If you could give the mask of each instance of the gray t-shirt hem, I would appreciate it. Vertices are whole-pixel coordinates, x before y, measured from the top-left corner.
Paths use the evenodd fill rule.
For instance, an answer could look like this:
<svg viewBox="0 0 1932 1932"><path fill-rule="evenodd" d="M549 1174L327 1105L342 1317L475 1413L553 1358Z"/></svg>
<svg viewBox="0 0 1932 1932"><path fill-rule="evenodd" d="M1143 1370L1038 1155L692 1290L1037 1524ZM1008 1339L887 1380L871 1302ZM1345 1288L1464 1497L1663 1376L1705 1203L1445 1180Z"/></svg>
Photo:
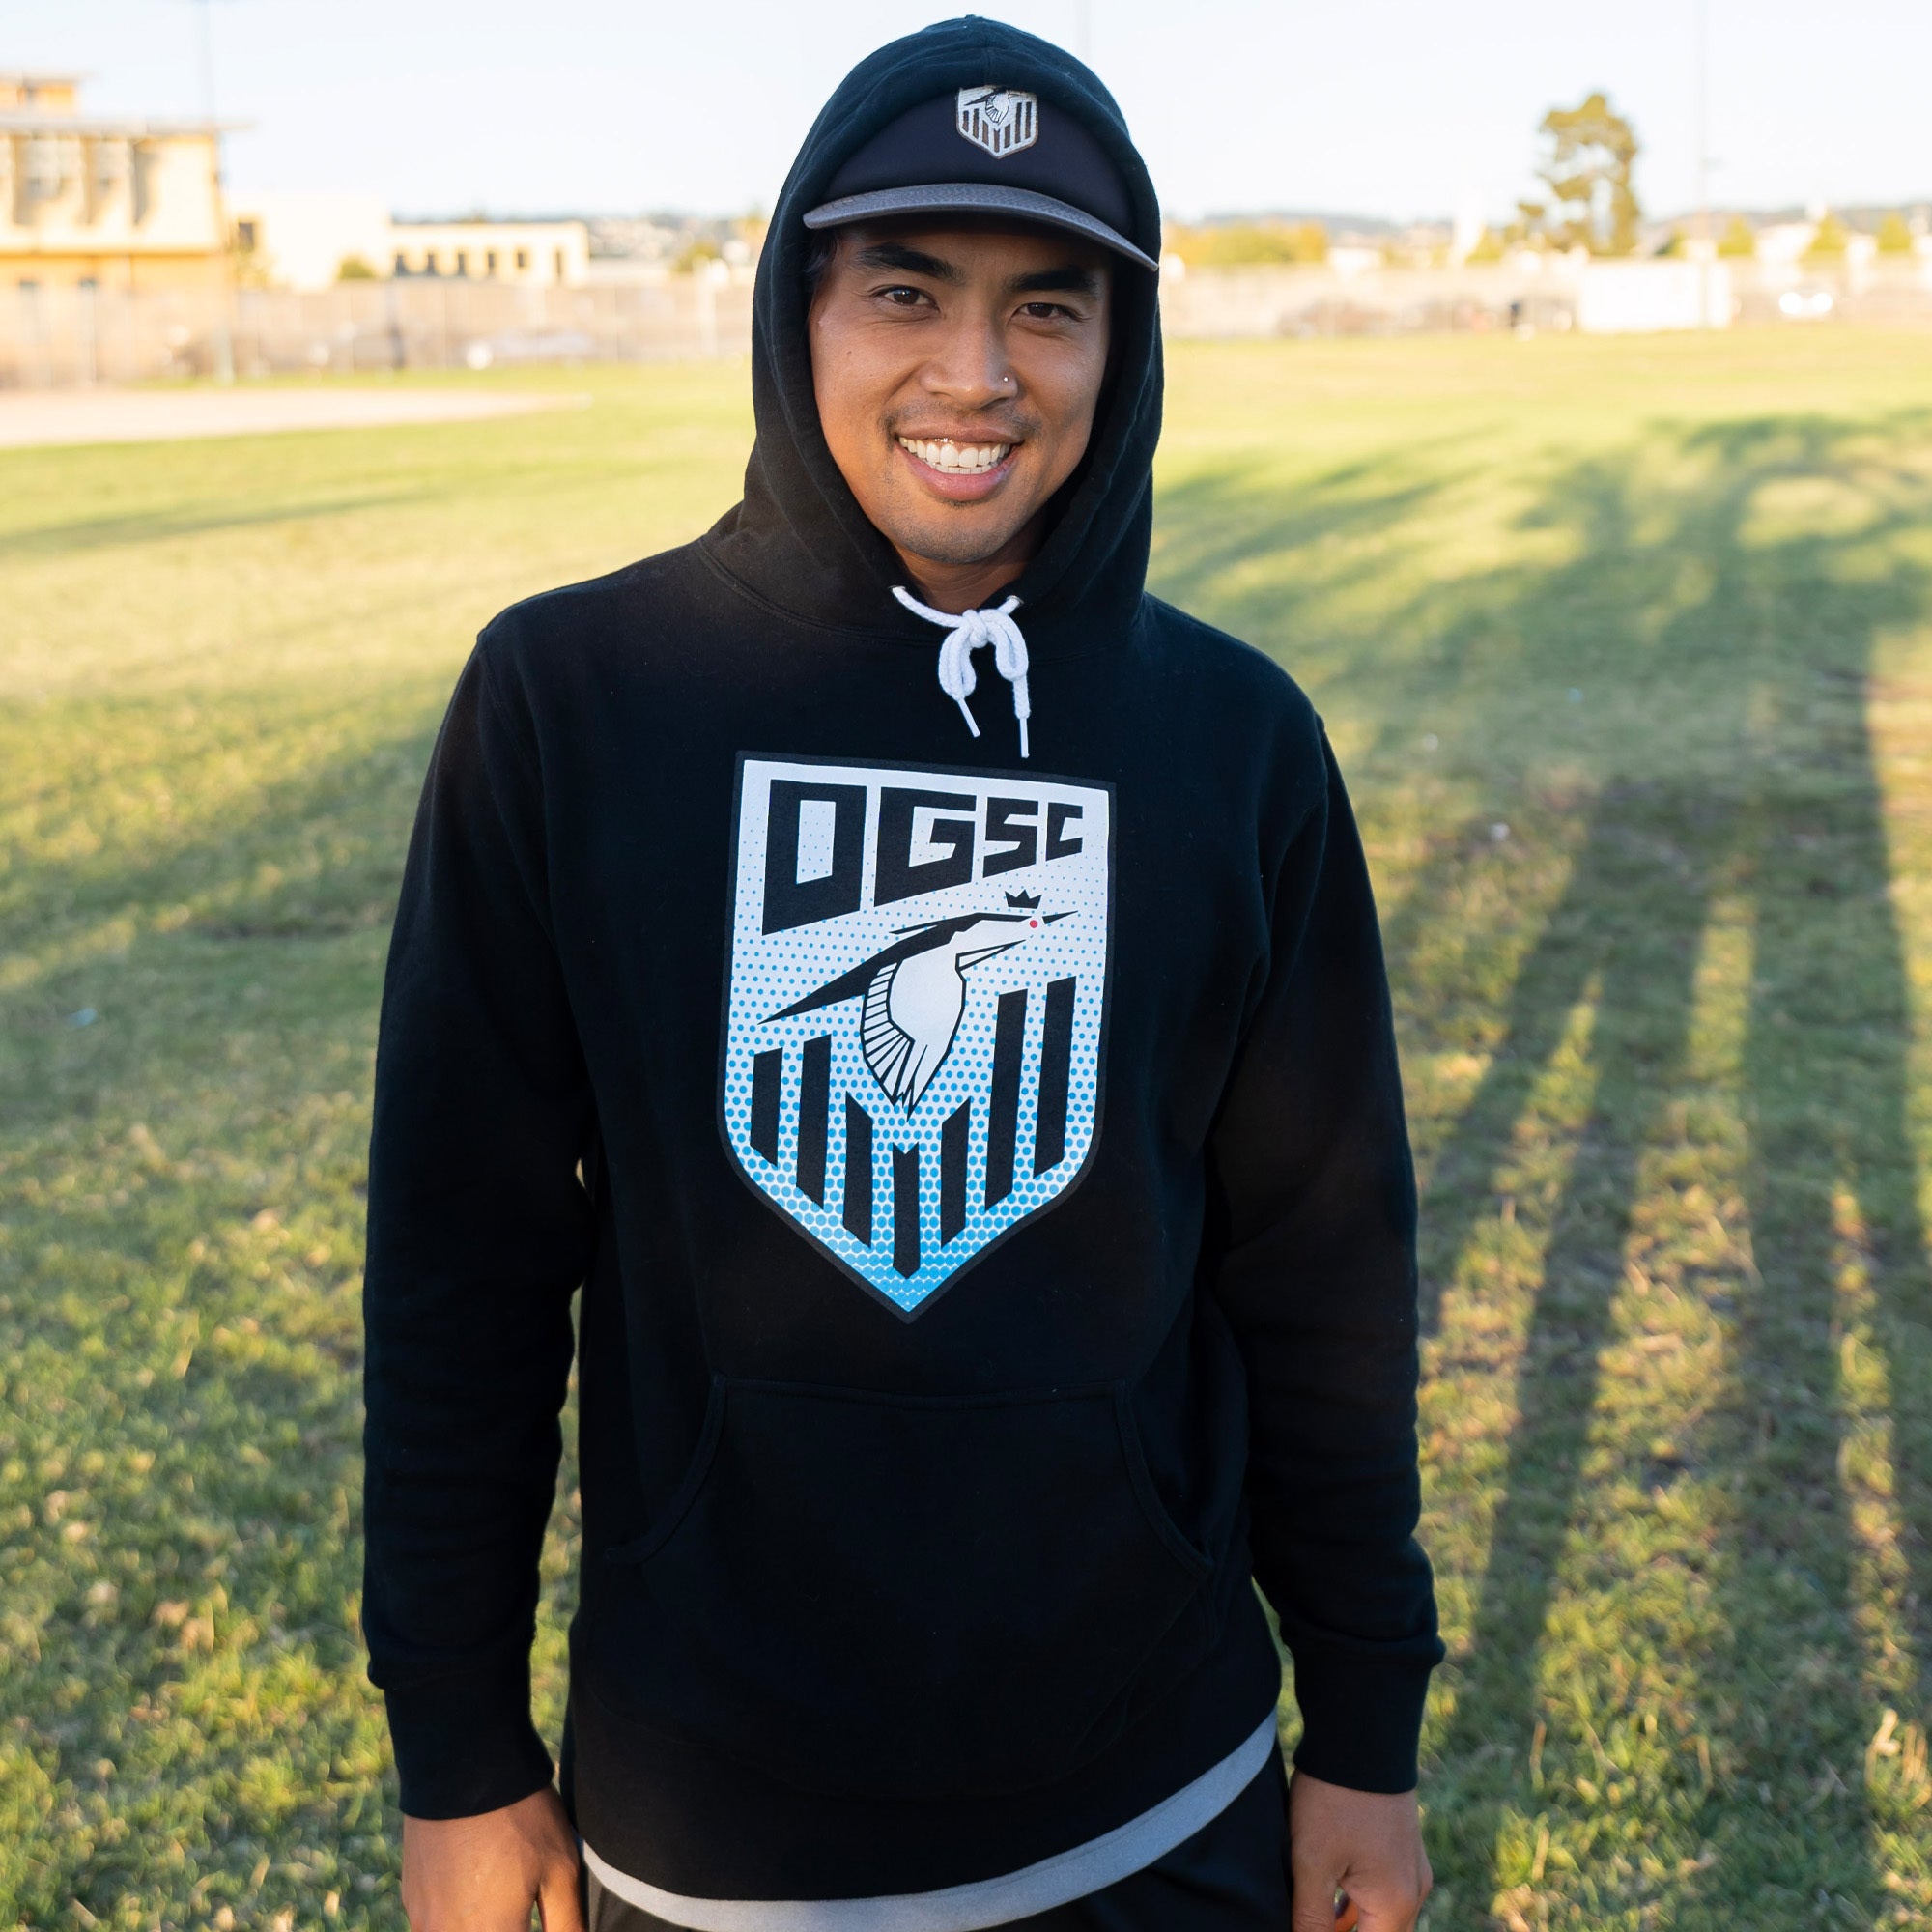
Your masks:
<svg viewBox="0 0 1932 1932"><path fill-rule="evenodd" d="M607 1891L672 1925L694 1932L976 1932L1020 1920L1104 1889L1157 1861L1215 1819L1265 1766L1277 1741L1273 1713L1232 1753L1172 1796L1109 1833L1013 1872L939 1890L891 1896L816 1900L738 1900L690 1897L668 1892L612 1867L586 1842L582 1849L586 1867Z"/></svg>

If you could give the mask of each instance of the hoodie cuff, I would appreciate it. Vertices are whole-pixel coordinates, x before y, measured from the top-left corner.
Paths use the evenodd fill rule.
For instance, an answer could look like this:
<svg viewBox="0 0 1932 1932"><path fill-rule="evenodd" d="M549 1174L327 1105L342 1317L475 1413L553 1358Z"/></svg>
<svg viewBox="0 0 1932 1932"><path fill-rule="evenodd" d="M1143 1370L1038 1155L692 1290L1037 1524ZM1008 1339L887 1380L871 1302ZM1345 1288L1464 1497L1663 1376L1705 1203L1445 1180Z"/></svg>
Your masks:
<svg viewBox="0 0 1932 1932"><path fill-rule="evenodd" d="M1417 1788L1419 1739L1432 1664L1407 1659L1376 1661L1331 1653L1294 1659L1294 1687L1304 1729L1293 1756L1296 1768L1326 1782L1364 1792L1406 1793Z"/></svg>
<svg viewBox="0 0 1932 1932"><path fill-rule="evenodd" d="M402 1812L428 1820L473 1816L516 1803L551 1782L554 1763L530 1719L527 1662L511 1675L444 1678L385 1690L384 1696L401 1790Z"/></svg>

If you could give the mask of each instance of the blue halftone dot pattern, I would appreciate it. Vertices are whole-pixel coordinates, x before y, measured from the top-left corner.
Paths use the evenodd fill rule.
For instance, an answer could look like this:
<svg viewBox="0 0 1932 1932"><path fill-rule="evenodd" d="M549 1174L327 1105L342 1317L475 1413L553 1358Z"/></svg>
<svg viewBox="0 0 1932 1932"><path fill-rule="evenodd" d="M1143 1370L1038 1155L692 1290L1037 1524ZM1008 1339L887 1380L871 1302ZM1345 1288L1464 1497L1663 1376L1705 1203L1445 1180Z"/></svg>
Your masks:
<svg viewBox="0 0 1932 1932"><path fill-rule="evenodd" d="M727 1028L723 1073L723 1116L731 1151L751 1181L808 1236L897 1306L910 1312L1002 1233L1051 1203L1083 1167L1094 1129L1108 955L1111 801L1107 790L1007 774L971 774L746 759L740 788ZM1042 923L1014 948L964 970L965 1005L946 1057L914 1106L895 1104L865 1061L860 1042L861 996L778 1021L772 1017L890 946L909 929L941 920L1009 911L1009 894L1037 895ZM1078 852L878 907L872 905L881 789L889 785L971 797L977 823L975 871L982 864L986 798L1037 801L1042 835L1049 803L1067 808L1066 836L1081 840ZM866 787L867 796L859 909L818 923L768 934L763 930L770 788L774 780ZM1022 988L1028 992L1011 1190L1001 1202L985 1206L986 1137L999 995ZM1047 1173L1033 1173L1046 986L1065 978L1074 981L1065 1153ZM796 1184L803 1043L823 1034L831 1042L824 1202L815 1202ZM872 1120L872 1241L865 1244L844 1225L846 1168L844 1099L849 1095ZM916 1146L921 1153L920 1265L909 1277L894 1267L893 1149ZM941 1132L946 1120L966 1100L972 1103L963 1229L941 1244ZM769 1163L751 1144L753 1061L776 1045L784 1047L778 1159ZM944 841L915 857L938 857Z"/></svg>

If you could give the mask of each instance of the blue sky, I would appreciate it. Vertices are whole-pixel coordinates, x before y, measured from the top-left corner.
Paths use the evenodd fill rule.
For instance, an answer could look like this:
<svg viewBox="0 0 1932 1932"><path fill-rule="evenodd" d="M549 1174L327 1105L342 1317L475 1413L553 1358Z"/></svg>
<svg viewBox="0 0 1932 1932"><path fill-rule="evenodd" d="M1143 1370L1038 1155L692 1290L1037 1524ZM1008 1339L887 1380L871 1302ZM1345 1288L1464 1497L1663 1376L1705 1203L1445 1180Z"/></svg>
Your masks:
<svg viewBox="0 0 1932 1932"><path fill-rule="evenodd" d="M401 212L686 209L719 213L770 205L798 139L838 75L873 45L945 14L906 0L212 0L219 110L254 125L231 142L229 171L237 190L324 189L376 192ZM1294 206L1400 216L1447 213L1467 200L1499 216L1524 187L1543 110L1605 85L1645 142L1638 187L1655 213L1683 209L1694 198L1693 0L1628 0L1612 14L1527 0L1022 0L980 9L1088 53L1125 109L1172 212ZM1741 205L1932 198L1932 0L1710 0L1713 197ZM200 104L199 0L0 0L0 66L83 70L99 110L189 113Z"/></svg>

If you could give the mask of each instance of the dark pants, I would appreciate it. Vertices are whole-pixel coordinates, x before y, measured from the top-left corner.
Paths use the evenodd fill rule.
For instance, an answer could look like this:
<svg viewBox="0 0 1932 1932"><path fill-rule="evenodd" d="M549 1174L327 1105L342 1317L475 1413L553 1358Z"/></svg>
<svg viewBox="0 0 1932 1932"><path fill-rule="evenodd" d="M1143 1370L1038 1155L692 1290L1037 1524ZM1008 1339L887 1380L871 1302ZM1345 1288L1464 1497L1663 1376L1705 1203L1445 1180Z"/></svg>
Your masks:
<svg viewBox="0 0 1932 1932"><path fill-rule="evenodd" d="M1288 1932L1291 1912L1285 1771L1278 1751L1236 1800L1206 1827L1148 1867L1096 1893L1010 1924L1049 1932ZM593 1878L588 1881L587 1920L589 1932L672 1932L667 1922L610 1894Z"/></svg>

